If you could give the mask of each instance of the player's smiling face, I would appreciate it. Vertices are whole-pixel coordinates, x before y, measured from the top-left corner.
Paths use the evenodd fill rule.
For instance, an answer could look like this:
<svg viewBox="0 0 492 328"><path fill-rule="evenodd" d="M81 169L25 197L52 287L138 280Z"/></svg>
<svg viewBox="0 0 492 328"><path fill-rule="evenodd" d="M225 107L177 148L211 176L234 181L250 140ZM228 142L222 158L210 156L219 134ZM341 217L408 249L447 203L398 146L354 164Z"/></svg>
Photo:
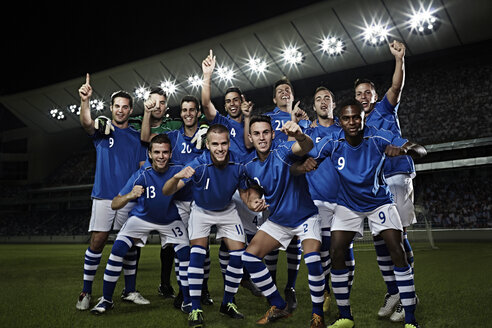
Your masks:
<svg viewBox="0 0 492 328"><path fill-rule="evenodd" d="M132 108L130 106L130 100L126 98L122 97L116 97L113 102L111 106L112 118L117 124L123 124L128 121L129 117L132 112Z"/></svg>
<svg viewBox="0 0 492 328"><path fill-rule="evenodd" d="M187 127L191 127L197 124L198 118L200 112L199 112L195 103L196 102L188 102L186 101L181 104L181 111L180 115L183 121L183 124Z"/></svg>
<svg viewBox="0 0 492 328"><path fill-rule="evenodd" d="M269 152L271 147L272 141L274 137L274 133L272 129L271 125L266 122L256 122L251 125L249 138L255 148L259 154L265 154Z"/></svg>
<svg viewBox="0 0 492 328"><path fill-rule="evenodd" d="M156 103L155 109L151 112L152 117L156 119L161 119L164 115L166 113L167 105L167 100L165 96L154 93L156 94L151 94L150 97L154 99Z"/></svg>
<svg viewBox="0 0 492 328"><path fill-rule="evenodd" d="M230 92L225 95L225 109L231 118L236 118L241 115L241 96L239 93L235 92Z"/></svg>
<svg viewBox="0 0 492 328"><path fill-rule="evenodd" d="M168 143L152 143L152 149L148 152L149 157L152 161L152 166L156 171L161 172L165 171L171 158L171 145Z"/></svg>
<svg viewBox="0 0 492 328"><path fill-rule="evenodd" d="M288 84L281 84L276 87L275 92L275 97L273 101L279 108L287 106L287 103L292 100L291 99L293 96L293 92Z"/></svg>
<svg viewBox="0 0 492 328"><path fill-rule="evenodd" d="M210 152L213 163L217 166L220 166L226 164L228 160L228 156L230 144L229 137L229 133L224 133L210 132L207 137L206 145Z"/></svg>
<svg viewBox="0 0 492 328"><path fill-rule="evenodd" d="M320 90L315 94L314 101L314 108L316 113L320 118L324 119L333 118L333 114L334 104L331 93L327 90Z"/></svg>
<svg viewBox="0 0 492 328"><path fill-rule="evenodd" d="M363 130L364 124L364 111L361 111L361 109L355 106L350 105L341 109L340 118L340 123L345 133L345 137L354 137L358 135Z"/></svg>
<svg viewBox="0 0 492 328"><path fill-rule="evenodd" d="M370 113L374 107L375 102L376 104L377 98L377 93L372 87L370 83L361 83L356 87L355 92L355 99L361 103L364 109L365 113Z"/></svg>

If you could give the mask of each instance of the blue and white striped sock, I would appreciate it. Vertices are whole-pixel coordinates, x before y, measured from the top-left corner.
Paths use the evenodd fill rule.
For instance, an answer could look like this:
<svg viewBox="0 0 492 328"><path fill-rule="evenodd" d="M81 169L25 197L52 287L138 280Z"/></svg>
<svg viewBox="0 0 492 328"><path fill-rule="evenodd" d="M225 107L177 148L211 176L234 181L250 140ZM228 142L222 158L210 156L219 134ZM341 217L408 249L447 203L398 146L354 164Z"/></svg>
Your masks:
<svg viewBox="0 0 492 328"><path fill-rule="evenodd" d="M336 301L339 311L341 318L347 318L353 320L351 313L350 306L350 292L348 283L349 279L349 273L348 269L343 269L339 270L331 269L331 278L333 294L335 295Z"/></svg>
<svg viewBox="0 0 492 328"><path fill-rule="evenodd" d="M203 267L204 271L203 284L203 286L208 286L208 281L210 274L211 261L210 256L210 247L211 246L207 245L206 253Z"/></svg>
<svg viewBox="0 0 492 328"><path fill-rule="evenodd" d="M327 228L322 228L321 234L322 240L320 252L323 271L325 278L325 289L329 294L330 290L329 284L331 265L331 259L329 251L331 244L331 232L329 227Z"/></svg>
<svg viewBox="0 0 492 328"><path fill-rule="evenodd" d="M227 246L226 246L224 241L222 240L220 245L219 252L219 262L224 282L225 282L225 276L228 264L229 264L229 252Z"/></svg>
<svg viewBox="0 0 492 328"><path fill-rule="evenodd" d="M226 304L231 303L235 294L236 294L243 275L243 267L242 256L244 252L244 249L238 249L240 250L229 251L230 257L229 263L226 270L223 302L221 303Z"/></svg>
<svg viewBox="0 0 492 328"><path fill-rule="evenodd" d="M137 250L135 245L126 254L123 259L123 269L125 280L125 292L128 293L136 291L136 279L137 257Z"/></svg>
<svg viewBox="0 0 492 328"><path fill-rule="evenodd" d="M188 267L190 263L190 246L183 244L175 244L174 249L178 263L177 267L179 272L178 277L179 275L179 285L181 292L182 290L184 304L188 304L191 302L191 298L189 292L188 271Z"/></svg>
<svg viewBox="0 0 492 328"><path fill-rule="evenodd" d="M378 265L383 277L385 283L387 287L387 294L394 295L398 293L398 289L393 269L394 267L389 251L383 239L379 240L375 240L374 242Z"/></svg>
<svg viewBox="0 0 492 328"><path fill-rule="evenodd" d="M252 280L255 284L262 292L267 299L270 305L275 306L278 308L283 309L286 307L286 303L281 296L276 286L273 281L269 271L264 264L260 258L256 256L245 251L242 256L243 265L247 269L251 276Z"/></svg>
<svg viewBox="0 0 492 328"><path fill-rule="evenodd" d="M415 314L414 316L416 302L414 281L412 272L412 268L410 266L404 267L398 267L394 266L394 272L396 279L400 296L400 300L405 311L405 323L415 323Z"/></svg>
<svg viewBox="0 0 492 328"><path fill-rule="evenodd" d="M92 286L96 273L98 267L100 263L102 255L102 252L96 252L92 250L88 247L85 253L84 260L83 288L83 292L90 294L92 293Z"/></svg>
<svg viewBox="0 0 492 328"><path fill-rule="evenodd" d="M321 262L320 252L312 252L304 255L304 260L307 266L308 270L308 280L312 303L313 308L311 312L322 316L324 315L323 310L324 295L325 285L325 279Z"/></svg>
<svg viewBox="0 0 492 328"><path fill-rule="evenodd" d="M353 249L353 241L349 244L349 248L347 251L345 259L345 264L349 271L349 289L351 289L353 284L355 271L355 259Z"/></svg>
<svg viewBox="0 0 492 328"><path fill-rule="evenodd" d="M272 251L264 257L264 261L267 268L271 276L273 283L276 284L276 279L277 265L279 253L279 249Z"/></svg>
<svg viewBox="0 0 492 328"><path fill-rule="evenodd" d="M122 269L124 257L127 253L129 249L133 246L133 241L131 237L125 236L118 236L113 245L106 267L104 274L103 291L103 298L111 302L115 287L120 275Z"/></svg>
<svg viewBox="0 0 492 328"><path fill-rule="evenodd" d="M190 260L188 270L188 274L189 292L192 302L192 310L201 309L201 304L200 304L204 272L203 268L205 260L206 253L206 249L200 246L196 245L191 247L190 254Z"/></svg>
<svg viewBox="0 0 492 328"><path fill-rule="evenodd" d="M301 246L301 242L299 238L295 238L291 240L291 241L286 250L287 264L288 274L287 279L286 288L295 288L296 281L299 270L302 255Z"/></svg>
<svg viewBox="0 0 492 328"><path fill-rule="evenodd" d="M414 268L414 257L413 250L410 244L408 238L406 230L403 235L403 242L405 253L406 251L407 260L409 264L412 268L412 271ZM414 273L413 271L411 272Z"/></svg>

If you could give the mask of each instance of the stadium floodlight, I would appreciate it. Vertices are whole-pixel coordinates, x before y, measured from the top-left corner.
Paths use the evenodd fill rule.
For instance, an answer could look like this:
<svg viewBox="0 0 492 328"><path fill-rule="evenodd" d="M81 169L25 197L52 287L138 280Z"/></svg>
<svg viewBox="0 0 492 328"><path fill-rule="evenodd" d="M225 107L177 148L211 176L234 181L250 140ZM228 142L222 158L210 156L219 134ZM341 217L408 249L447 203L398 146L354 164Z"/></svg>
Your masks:
<svg viewBox="0 0 492 328"><path fill-rule="evenodd" d="M150 94L150 89L145 87L137 87L135 90L135 96L139 99L145 100L149 98Z"/></svg>
<svg viewBox="0 0 492 328"><path fill-rule="evenodd" d="M291 65L296 65L301 63L304 61L304 57L302 52L295 47L289 47L285 48L282 54L283 58L285 62Z"/></svg>
<svg viewBox="0 0 492 328"><path fill-rule="evenodd" d="M66 118L62 110L58 109L52 109L51 111L50 109L50 114L53 119L60 120L65 120Z"/></svg>
<svg viewBox="0 0 492 328"><path fill-rule="evenodd" d="M228 82L232 81L233 77L234 79L234 74L233 70L227 67L218 67L217 69L217 73L220 80Z"/></svg>
<svg viewBox="0 0 492 328"><path fill-rule="evenodd" d="M160 85L161 89L165 92L168 97L176 93L177 92L177 88L175 82L173 81L165 80L167 81L162 81Z"/></svg>
<svg viewBox="0 0 492 328"><path fill-rule="evenodd" d="M68 111L74 114L79 116L80 114L80 106L73 104L68 106Z"/></svg>
<svg viewBox="0 0 492 328"><path fill-rule="evenodd" d="M265 61L258 58L250 58L248 61L248 65L250 69L251 70L257 74L262 74L266 71L267 65Z"/></svg>
<svg viewBox="0 0 492 328"><path fill-rule="evenodd" d="M191 87L196 88L200 87L202 84L202 80L198 75L195 75L188 77L188 83L189 83Z"/></svg>
<svg viewBox="0 0 492 328"><path fill-rule="evenodd" d="M429 9L421 9L417 12L414 12L411 16L408 22L408 27L413 33L423 35L432 33L438 29L440 25L440 18Z"/></svg>
<svg viewBox="0 0 492 328"><path fill-rule="evenodd" d="M96 111L100 111L104 110L104 102L102 100L94 99L92 100L90 100L90 105L91 109Z"/></svg>
<svg viewBox="0 0 492 328"><path fill-rule="evenodd" d="M320 42L321 49L322 49L324 53L326 53L331 56L338 56L342 54L346 49L346 47L345 43L342 39L332 36L328 37L326 37L321 41Z"/></svg>
<svg viewBox="0 0 492 328"><path fill-rule="evenodd" d="M373 46L380 46L387 42L387 38L389 33L387 27L379 24L373 24L373 25L366 27L363 34L364 35L364 39L367 44Z"/></svg>

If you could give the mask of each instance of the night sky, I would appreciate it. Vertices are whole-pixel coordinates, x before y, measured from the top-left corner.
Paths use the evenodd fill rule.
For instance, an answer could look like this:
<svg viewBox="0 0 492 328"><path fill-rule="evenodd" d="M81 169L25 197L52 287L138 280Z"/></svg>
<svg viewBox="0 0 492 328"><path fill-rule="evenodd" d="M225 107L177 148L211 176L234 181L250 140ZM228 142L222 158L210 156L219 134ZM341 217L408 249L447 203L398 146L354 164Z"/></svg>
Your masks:
<svg viewBox="0 0 492 328"><path fill-rule="evenodd" d="M96 2L63 2L63 6L47 5L40 2L13 2L4 7L3 18L0 22L2 29L2 81L0 89L0 95L6 95L41 87L82 76L87 72L96 72L177 48L237 29L320 1L318 0L296 1L268 1L264 0L242 1L181 1L173 2L169 1L120 1L115 5L106 4L102 1Z"/></svg>

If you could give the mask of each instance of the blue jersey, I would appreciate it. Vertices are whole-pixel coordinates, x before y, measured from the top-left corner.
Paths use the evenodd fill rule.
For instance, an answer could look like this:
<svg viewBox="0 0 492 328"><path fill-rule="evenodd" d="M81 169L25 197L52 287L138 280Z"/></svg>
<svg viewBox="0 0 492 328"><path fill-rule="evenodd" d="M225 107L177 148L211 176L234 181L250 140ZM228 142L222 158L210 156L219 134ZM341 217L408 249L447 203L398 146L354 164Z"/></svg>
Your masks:
<svg viewBox="0 0 492 328"><path fill-rule="evenodd" d="M184 127L179 128L181 129L171 131L167 133L171 141L172 151L172 162L177 163L184 164L189 162L203 153L203 149L197 149L191 141L195 135L194 135L191 137L186 136L184 131ZM196 134L198 132L198 128L195 133Z"/></svg>
<svg viewBox="0 0 492 328"><path fill-rule="evenodd" d="M292 146L296 141L288 141L271 150L267 158L262 162L258 157L256 151L251 155L251 159L245 163L246 175L250 180L254 181L263 189L266 202L269 206L269 220L283 226L290 227L297 227L310 217L318 213L317 207L314 204L309 193L307 180L304 174L295 176L290 173L290 165L301 159L292 153Z"/></svg>
<svg viewBox="0 0 492 328"><path fill-rule="evenodd" d="M275 139L279 139L285 141L287 141L288 138L286 134L280 131L282 127L287 121L291 121L291 116L289 113L282 111L278 106L272 112L268 112L264 114L271 118L272 127L275 132ZM307 120L302 120L297 124L304 129L310 127L311 122Z"/></svg>
<svg viewBox="0 0 492 328"><path fill-rule="evenodd" d="M339 177L332 162L328 160L318 163L318 167L316 170L306 173L310 193L313 200L318 200L332 203L336 203L338 195ZM338 134L341 129L338 125L334 124L328 127L321 126L318 122L318 127L312 127L305 129L304 133L308 135L312 138L316 148L318 143L325 137L334 134Z"/></svg>
<svg viewBox="0 0 492 328"><path fill-rule="evenodd" d="M223 168L219 168L214 165L209 151L204 151L204 153L186 165L191 167L195 170L195 174L189 179L184 179L185 183L192 183L192 187L193 199L198 206L206 210L219 211L225 209L231 201L233 195L240 185L243 185L244 175L244 166L240 163L238 155L229 150L229 160L227 166Z"/></svg>
<svg viewBox="0 0 492 328"><path fill-rule="evenodd" d="M139 168L139 162L146 160L147 154L146 149L140 140L140 133L130 127L123 129L114 126L114 130L109 136L101 135L97 130L92 136L94 145L96 149L96 167L94 183L91 197L99 199L112 199L116 196L130 176Z"/></svg>
<svg viewBox="0 0 492 328"><path fill-rule="evenodd" d="M119 193L119 195L129 194L135 185L140 185L145 189L144 193L138 198L136 206L130 211L129 216L135 216L150 223L165 225L169 224L176 220L181 220L177 208L174 203L173 196L166 196L162 194L162 189L166 181L172 177L184 167L181 165L170 164L166 172L160 173L154 170L151 166L143 167L133 174Z"/></svg>
<svg viewBox="0 0 492 328"><path fill-rule="evenodd" d="M361 143L354 148L346 141L344 131L340 129L339 133L323 138L310 153L310 156L321 159L328 157L334 166L339 175L340 180L338 196L336 203L357 212L369 212L385 204L389 204L393 202L392 196L384 179L383 166L386 157L384 152L387 145L392 144L396 146L403 146L407 141L387 130L379 130L368 125L364 129L364 136Z"/></svg>
<svg viewBox="0 0 492 328"><path fill-rule="evenodd" d="M399 103L395 106L389 103L386 94L381 101L376 103L373 110L365 119L366 125L373 126L379 129L385 129L400 137L402 136L398 116L398 111ZM400 156L387 159L384 166L384 172L386 177L401 173L408 173L414 175L415 173L415 168L413 160L410 156Z"/></svg>
<svg viewBox="0 0 492 328"><path fill-rule="evenodd" d="M251 153L252 149L248 150L245 145L244 138L244 122L239 123L233 119L229 116L222 116L217 110L214 120L209 124L221 124L227 127L230 132L230 149L238 155L241 156L245 156L250 153Z"/></svg>

